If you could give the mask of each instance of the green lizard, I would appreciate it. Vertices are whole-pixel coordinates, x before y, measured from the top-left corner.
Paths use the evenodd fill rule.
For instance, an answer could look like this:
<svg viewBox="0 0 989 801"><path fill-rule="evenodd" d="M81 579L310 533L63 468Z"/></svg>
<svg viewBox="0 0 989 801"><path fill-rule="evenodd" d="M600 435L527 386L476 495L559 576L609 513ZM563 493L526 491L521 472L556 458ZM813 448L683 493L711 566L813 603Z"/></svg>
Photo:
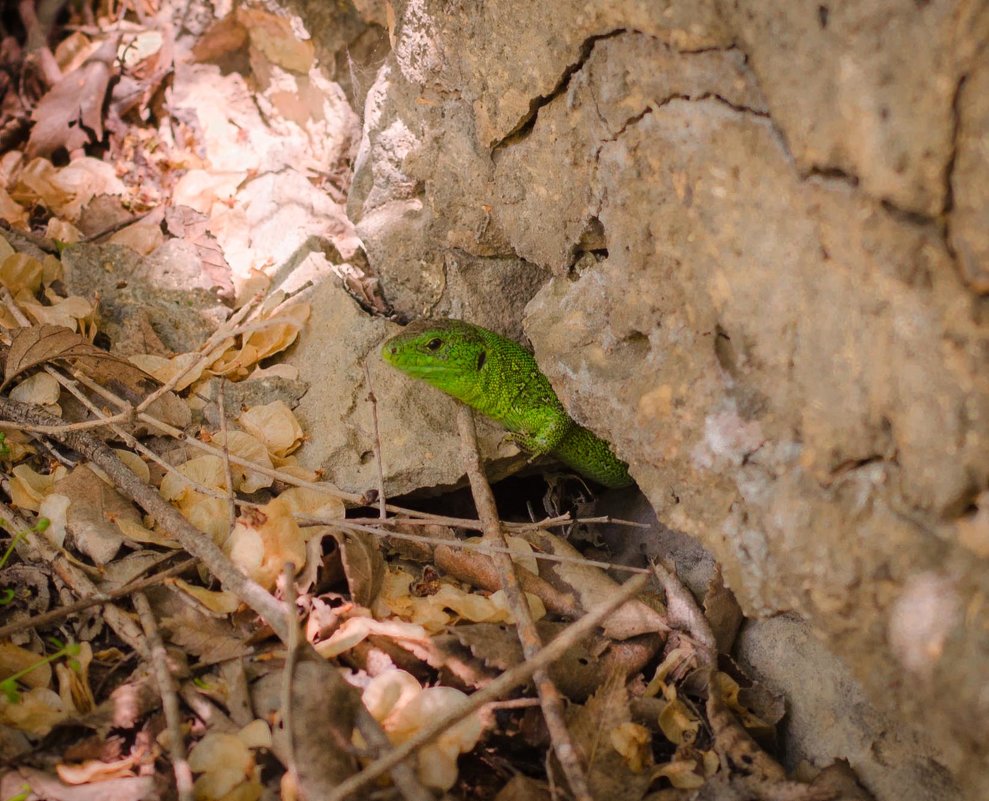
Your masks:
<svg viewBox="0 0 989 801"><path fill-rule="evenodd" d="M457 320L422 320L413 323L384 343L381 353L385 361L415 378L423 380L506 427L514 436L519 445L535 456L549 453L576 471L608 487L623 487L633 484L627 465L616 457L607 443L571 419L531 353L520 345L489 330Z"/></svg>

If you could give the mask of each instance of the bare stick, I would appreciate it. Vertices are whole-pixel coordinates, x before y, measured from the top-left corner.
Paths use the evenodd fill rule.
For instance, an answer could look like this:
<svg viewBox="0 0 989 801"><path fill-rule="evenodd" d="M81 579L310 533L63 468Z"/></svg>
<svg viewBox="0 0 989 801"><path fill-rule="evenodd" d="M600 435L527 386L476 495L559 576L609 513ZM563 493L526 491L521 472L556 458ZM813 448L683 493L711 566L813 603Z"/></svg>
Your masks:
<svg viewBox="0 0 989 801"><path fill-rule="evenodd" d="M292 710L292 692L295 669L297 663L300 639L299 624L296 613L295 565L289 560L284 566L282 575L283 585L283 598L286 610L285 618L289 636L286 645L286 652L281 693L281 724L285 735L286 767L295 786L299 788L299 779L296 762Z"/></svg>
<svg viewBox="0 0 989 801"><path fill-rule="evenodd" d="M576 801L593 801L580 757L566 724L564 700L545 668L541 668L534 673L533 677L553 747ZM491 544L507 547L491 489L481 466L472 411L463 405L458 408L457 422L461 440L462 456L480 520L484 525L484 539ZM528 603L510 556L497 552L492 557L507 598L509 608L516 622L516 626L525 659L530 660L543 648Z"/></svg>
<svg viewBox="0 0 989 801"><path fill-rule="evenodd" d="M492 555L496 553L515 554L510 548L483 542L466 542L461 540L432 537L376 528L370 525L363 525L350 518L341 520L299 515L294 515L296 521L302 526L331 525L363 531L378 536L436 546L443 546L471 551L486 555ZM649 569L577 557L545 553L534 551L529 555L534 559L552 562L576 564L629 573L651 573ZM412 522L433 523L430 521L414 521L402 520L402 524ZM396 522L394 518L390 518L380 523L389 523Z"/></svg>
<svg viewBox="0 0 989 801"><path fill-rule="evenodd" d="M194 801L192 773L188 763L184 739L181 729L181 716L175 684L168 666L168 657L151 608L146 596L139 592L134 595L134 605L146 635L150 652L152 666L162 703L170 740L168 747L175 776L179 801Z"/></svg>
<svg viewBox="0 0 989 801"><path fill-rule="evenodd" d="M464 700L459 706L433 722L383 757L368 765L363 771L341 783L325 801L342 801L373 783L400 761L407 758L421 747L431 742L468 716L487 704L497 700L515 688L527 682L535 672L546 668L589 635L607 616L641 591L648 581L648 576L640 575L631 579L619 588L612 599L594 609L562 632L530 659L516 665Z"/></svg>
<svg viewBox="0 0 989 801"><path fill-rule="evenodd" d="M384 520L387 516L382 455L377 408L377 400L373 390L368 362L364 360L363 368L368 394L367 398L371 405L374 439L374 453L377 466L379 517Z"/></svg>
<svg viewBox="0 0 989 801"><path fill-rule="evenodd" d="M125 597L161 583L169 578L179 575L195 565L197 561L190 559L173 566L154 575L130 583L115 590L90 596L75 602L19 622L0 627L0 640L20 631L39 628L96 605L107 603L118 598Z"/></svg>
<svg viewBox="0 0 989 801"><path fill-rule="evenodd" d="M232 531L237 519L237 515L233 476L230 459L225 408L224 387L227 378L220 376L217 397L220 430L223 436L223 445L222 449L228 502L229 527Z"/></svg>

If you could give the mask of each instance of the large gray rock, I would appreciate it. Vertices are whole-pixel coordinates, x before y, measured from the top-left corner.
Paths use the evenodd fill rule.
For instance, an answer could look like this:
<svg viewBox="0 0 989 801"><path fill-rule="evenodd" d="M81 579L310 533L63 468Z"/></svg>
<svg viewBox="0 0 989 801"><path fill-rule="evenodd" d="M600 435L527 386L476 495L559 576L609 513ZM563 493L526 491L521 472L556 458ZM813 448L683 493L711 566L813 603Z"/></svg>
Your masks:
<svg viewBox="0 0 989 801"><path fill-rule="evenodd" d="M862 777L879 799L989 798L989 693L989 632L980 622L989 582L972 505L989 484L989 317L985 300L987 136L984 84L989 7L986 3L877 0L848 4L572 2L537 5L508 0L453 7L439 0L413 0L396 6L395 48L369 92L349 211L390 297L408 314L449 310L515 333L514 311L530 295L524 323L540 364L575 417L615 443L664 525L695 537L717 558L748 616L796 613L822 640L831 674L856 687L891 720L909 720L940 748L904 741L930 767L904 776L899 790L866 768ZM875 720L851 716L848 725L801 741L805 753L860 758ZM523 281L524 285L497 313L460 298L450 261L485 264L491 303Z"/></svg>

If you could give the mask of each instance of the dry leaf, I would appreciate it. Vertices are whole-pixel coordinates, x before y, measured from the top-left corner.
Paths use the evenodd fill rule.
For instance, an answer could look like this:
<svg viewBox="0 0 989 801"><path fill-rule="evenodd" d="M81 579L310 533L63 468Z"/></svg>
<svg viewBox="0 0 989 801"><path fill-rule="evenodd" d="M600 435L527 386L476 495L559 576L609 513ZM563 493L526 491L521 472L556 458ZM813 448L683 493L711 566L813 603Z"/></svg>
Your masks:
<svg viewBox="0 0 989 801"><path fill-rule="evenodd" d="M304 433L293 412L284 401L279 400L265 405L252 407L246 411L237 419L243 429L264 443L269 452L276 457L285 457L302 444Z"/></svg>
<svg viewBox="0 0 989 801"><path fill-rule="evenodd" d="M21 290L25 290L32 295L40 289L44 271L42 263L29 255L20 253L15 253L6 257L0 265L0 283L8 289L12 294L17 295Z"/></svg>
<svg viewBox="0 0 989 801"><path fill-rule="evenodd" d="M11 643L0 643L0 681L33 665L38 666L22 677L19 681L31 688L46 688L50 686L52 678L52 669L50 663L39 663L44 656Z"/></svg>
<svg viewBox="0 0 989 801"><path fill-rule="evenodd" d="M60 395L60 386L54 377L46 373L37 373L27 378L10 390L9 397L13 400L24 403L28 403L46 406L57 403Z"/></svg>
<svg viewBox="0 0 989 801"><path fill-rule="evenodd" d="M75 546L89 557L98 565L102 565L113 559L123 542L122 530L116 523L121 520L129 520L131 525L141 525L141 515L132 504L85 465L79 465L65 478L55 484L54 491L71 499L67 517L67 526Z"/></svg>
<svg viewBox="0 0 989 801"><path fill-rule="evenodd" d="M14 505L19 508L37 512L43 499L51 493L55 482L66 476L68 472L65 467L59 466L50 474L45 475L36 472L23 463L12 468L11 489L11 499Z"/></svg>
<svg viewBox="0 0 989 801"><path fill-rule="evenodd" d="M249 509L237 519L235 527L222 545L224 552L249 576L266 588L273 587L286 562L292 562L298 571L304 565L306 556L305 545L306 537L295 521L287 504L277 498L257 509Z"/></svg>
<svg viewBox="0 0 989 801"><path fill-rule="evenodd" d="M51 361L70 361L82 358L91 359L121 361L116 357L94 346L79 334L64 326L50 325L43 325L17 329L12 332L12 341L6 356L4 367L4 380L0 390L8 386L12 379L29 369Z"/></svg>
<svg viewBox="0 0 989 801"><path fill-rule="evenodd" d="M619 733L613 740L612 733L616 730L623 731L631 721L628 696L622 675L611 675L585 705L572 707L567 716L569 728L584 757L592 796L611 801L640 801L650 783L650 775L646 768L652 765L651 749L637 750L636 770L632 769L630 762L625 754L629 746ZM622 752L616 749L615 738L622 747Z"/></svg>
<svg viewBox="0 0 989 801"><path fill-rule="evenodd" d="M467 697L462 691L447 687L433 687L422 689L417 680L405 671L389 670L372 679L365 691L365 701L371 712L382 725L392 743L399 744L412 737L432 721L463 705ZM486 727L480 712L474 712L447 730L429 745L417 751L417 771L420 781L428 787L444 790L450 789L457 780L457 756L473 749Z"/></svg>
<svg viewBox="0 0 989 801"><path fill-rule="evenodd" d="M11 702L5 694L0 694L0 722L11 726L32 736L46 736L55 725L64 719L68 713L59 694L50 689L38 687L20 693L17 702Z"/></svg>
<svg viewBox="0 0 989 801"><path fill-rule="evenodd" d="M134 768L142 757L138 752L122 759L110 763L95 759L76 764L59 763L56 767L56 772L60 779L67 784L74 785L82 785L114 779L134 776Z"/></svg>
<svg viewBox="0 0 989 801"><path fill-rule="evenodd" d="M695 713L678 699L673 699L665 706L658 719L658 723L665 737L676 745L691 745L695 741L702 722Z"/></svg>
<svg viewBox="0 0 989 801"><path fill-rule="evenodd" d="M221 448L226 447L228 453L268 469L273 467L267 448L260 440L242 431L231 430L226 433L218 432L212 435L214 445ZM252 494L260 489L270 487L275 480L271 477L234 463L230 464L236 490L248 494Z"/></svg>
<svg viewBox="0 0 989 801"><path fill-rule="evenodd" d="M192 597L212 613L220 615L225 615L235 612L240 605L240 601L235 594L227 591L211 591L199 586L190 584L180 578L176 578L171 582L173 586Z"/></svg>
<svg viewBox="0 0 989 801"><path fill-rule="evenodd" d="M341 547L341 555L348 584L354 602L361 606L371 607L381 588L385 570L385 564L377 538L367 532L351 531L346 532L332 531L332 535L336 538Z"/></svg>
<svg viewBox="0 0 989 801"><path fill-rule="evenodd" d="M32 113L33 127L27 146L28 156L47 156L64 147L71 154L93 141L100 141L103 137L103 106L116 57L118 38L112 35L79 68L63 76L41 100Z"/></svg>

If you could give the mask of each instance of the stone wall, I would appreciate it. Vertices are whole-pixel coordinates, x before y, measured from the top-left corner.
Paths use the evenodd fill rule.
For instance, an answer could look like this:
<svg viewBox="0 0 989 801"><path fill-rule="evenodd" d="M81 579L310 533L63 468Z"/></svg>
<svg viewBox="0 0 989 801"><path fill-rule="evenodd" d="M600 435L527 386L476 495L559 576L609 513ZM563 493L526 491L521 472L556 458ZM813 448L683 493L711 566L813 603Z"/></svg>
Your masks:
<svg viewBox="0 0 989 801"><path fill-rule="evenodd" d="M348 209L390 299L408 315L450 311L510 332L522 321L540 362L574 416L614 443L664 524L694 536L716 556L748 615L802 617L860 681L872 703L936 748L923 757L936 779L897 789L870 782L880 798L989 798L989 481L989 7L985 2L888 0L849 2L559 0L555 2L408 0L382 16L393 46L366 95L363 136ZM454 278L484 269L492 304L459 298ZM491 274L538 277L498 283Z"/></svg>

